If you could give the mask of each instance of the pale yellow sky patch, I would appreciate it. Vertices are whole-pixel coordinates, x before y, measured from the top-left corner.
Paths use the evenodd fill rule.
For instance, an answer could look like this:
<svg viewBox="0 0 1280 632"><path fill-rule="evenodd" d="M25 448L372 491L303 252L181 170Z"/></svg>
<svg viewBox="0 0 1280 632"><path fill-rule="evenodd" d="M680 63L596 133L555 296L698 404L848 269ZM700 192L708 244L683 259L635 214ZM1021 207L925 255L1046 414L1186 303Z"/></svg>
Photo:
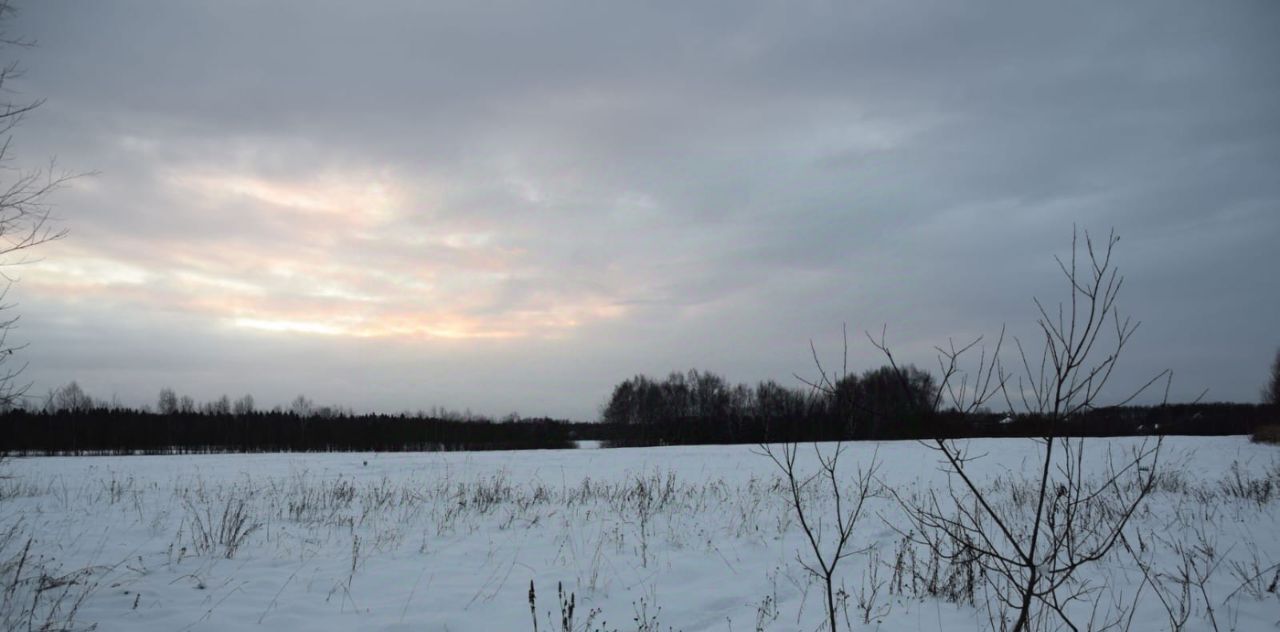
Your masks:
<svg viewBox="0 0 1280 632"><path fill-rule="evenodd" d="M385 176L368 173L345 174L341 176L329 175L318 175L302 181L273 180L249 174L196 171L178 171L171 174L169 180L177 188L213 199L230 200L245 198L251 201L306 214L316 214L340 218L343 224L364 228L378 226L392 221L399 217L404 200L401 188Z"/></svg>
<svg viewBox="0 0 1280 632"><path fill-rule="evenodd" d="M40 293L75 300L91 295L139 305L165 306L235 328L287 334L423 340L448 340L560 337L588 323L620 316L623 312L590 292L551 287L528 259L530 253L507 242L503 229L463 217L439 216L442 186L429 179L406 186L383 173L355 169L339 178L326 171L302 178L272 179L247 171L171 167L164 171L168 183L192 206L174 208L174 214L231 213L254 229L226 239L217 234L181 235L150 241L144 249L106 241L85 240L40 266ZM255 224L255 219L274 215L277 221Z"/></svg>
<svg viewBox="0 0 1280 632"><path fill-rule="evenodd" d="M28 270L38 273L39 283L53 285L64 284L108 286L120 284L127 285L140 285L152 281L156 276L153 272L139 266L107 258L81 255L64 256L54 259L42 259L31 264Z"/></svg>
<svg viewBox="0 0 1280 632"><path fill-rule="evenodd" d="M314 334L327 335L340 335L344 333L340 328L322 323L299 321L276 320L238 317L232 320L234 326L252 329L256 329L273 332Z"/></svg>

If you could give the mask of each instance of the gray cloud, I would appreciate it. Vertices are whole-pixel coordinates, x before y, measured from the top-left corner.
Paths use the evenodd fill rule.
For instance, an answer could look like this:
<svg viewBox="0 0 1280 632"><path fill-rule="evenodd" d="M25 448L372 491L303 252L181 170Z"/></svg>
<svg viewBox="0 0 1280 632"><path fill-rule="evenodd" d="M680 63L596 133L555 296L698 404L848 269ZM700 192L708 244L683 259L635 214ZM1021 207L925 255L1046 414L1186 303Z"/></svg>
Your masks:
<svg viewBox="0 0 1280 632"><path fill-rule="evenodd" d="M48 266L31 269L18 288L33 379L40 388L78 377L92 390L142 402L169 383L203 396L250 391L269 402L304 390L359 407L394 409L433 405L591 417L612 383L631 374L700 366L743 380L784 377L808 367L808 339L835 351L842 321L857 331L888 323L912 361L929 363L928 348L950 335L993 334L1005 321L1022 333L1034 317L1030 297L1054 298L1060 289L1051 255L1065 253L1073 226L1121 233L1120 261L1129 278L1124 308L1145 322L1126 363L1122 387L1168 365L1180 375L1174 396L1253 400L1279 336L1280 292L1270 270L1280 269L1280 64L1280 11L1268 3L1097 3L1054 6L855 3L606 6L446 3L57 3L27 6L12 28L40 41L21 55L28 72L19 87L49 101L16 135L20 155L103 172L57 198L73 237L45 252ZM469 334L519 330L516 337L466 339L325 336L245 330L228 322L302 319L314 313L346 326L456 319ZM148 273L146 284L75 285L98 269L127 277L121 265ZM871 349L854 344L855 363L877 363ZM302 276L265 270L293 264Z"/></svg>

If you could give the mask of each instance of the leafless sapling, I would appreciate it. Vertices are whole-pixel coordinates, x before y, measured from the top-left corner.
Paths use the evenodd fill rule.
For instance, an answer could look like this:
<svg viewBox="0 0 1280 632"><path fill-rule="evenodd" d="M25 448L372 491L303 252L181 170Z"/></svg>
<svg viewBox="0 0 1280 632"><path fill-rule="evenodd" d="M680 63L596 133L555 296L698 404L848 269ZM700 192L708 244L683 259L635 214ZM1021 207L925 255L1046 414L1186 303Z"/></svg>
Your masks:
<svg viewBox="0 0 1280 632"><path fill-rule="evenodd" d="M1048 628L1078 629L1068 608L1073 602L1087 600L1097 589L1079 578L1079 570L1105 557L1121 538L1129 521L1153 487L1161 440L1146 441L1117 459L1108 453L1100 470L1087 473L1085 439L1067 435L1067 424L1095 407L1138 323L1120 316L1116 304L1123 282L1112 258L1118 238L1111 232L1104 244L1096 244L1086 231L1082 246L1074 235L1070 260L1056 259L1068 286L1068 297L1052 311L1037 299L1037 333L1031 345L1013 337L1020 369L1006 373L1000 357L1007 337L1003 329L990 353L979 338L968 344L937 347L941 377L932 409L973 413L1002 397L1011 417L1017 415L1039 424L1036 474L1019 496L1024 502L1002 502L978 480L966 445L939 435L926 443L940 455L949 483L943 491L931 490L914 501L899 499L912 519L911 540L948 559L966 558L979 564L991 584L999 626L1017 631ZM883 335L868 338L896 370L899 365ZM1116 404L1127 403L1170 373L1164 370ZM978 356L970 371L961 367L976 352Z"/></svg>
<svg viewBox="0 0 1280 632"><path fill-rule="evenodd" d="M805 555L797 554L798 563L812 576L822 582L825 600L824 604L829 631L836 632L838 624L838 597L836 587L836 575L841 561L862 551L853 546L854 530L861 520L867 500L873 495L873 485L878 467L878 456L873 454L870 463L857 469L853 488L843 487L840 459L845 455L845 445L841 440L825 445L817 441L810 443L816 467L800 464L801 443L795 439L780 443L758 445L758 452L771 460L781 473L786 487L787 499L804 536L808 549ZM832 396L840 380L826 371L819 360L815 349L811 345L819 375L816 381L804 380L814 388L813 395ZM817 502L810 502L816 495L819 499L828 494L829 508L825 509ZM847 343L844 363L842 373L847 373Z"/></svg>

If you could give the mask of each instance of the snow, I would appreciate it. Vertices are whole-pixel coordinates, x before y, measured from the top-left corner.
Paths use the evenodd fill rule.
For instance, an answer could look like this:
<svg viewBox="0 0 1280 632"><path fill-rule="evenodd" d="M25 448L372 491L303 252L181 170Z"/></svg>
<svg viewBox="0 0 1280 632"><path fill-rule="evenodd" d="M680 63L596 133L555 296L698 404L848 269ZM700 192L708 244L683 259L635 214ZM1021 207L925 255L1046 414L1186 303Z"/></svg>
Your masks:
<svg viewBox="0 0 1280 632"><path fill-rule="evenodd" d="M557 583L574 596L579 627L598 608L591 629L661 630L814 630L823 624L822 590L798 562L805 545L772 463L749 445L470 453L318 454L28 458L0 464L0 536L17 526L0 551L0 565L15 558L30 536L32 560L63 573L86 568L71 594L90 588L74 619L103 631L216 630L533 630L528 595L531 580L536 587L539 630L560 629ZM1211 543L1219 562L1204 586L1220 629L1273 630L1280 619L1276 593L1250 594L1233 568L1266 568L1280 561L1280 489L1266 502L1207 493L1236 471L1280 484L1280 450L1238 437L1174 437L1166 440L1160 462L1189 481L1189 490L1159 489L1130 527L1160 572L1177 572L1176 544ZM906 522L898 504L884 493L872 500L855 536L855 548L869 550L843 561L838 581L850 595L848 613L853 629L914 630L987 630L985 609L914 594L893 594L886 585ZM841 472L852 480L856 468L878 458L880 482L901 493L946 485L935 453L917 442L848 443ZM1091 599L1105 605L1140 598L1132 630L1167 630L1167 614L1128 556L1117 551L1092 572L1108 588ZM973 468L984 481L1030 472L1038 454L1031 440L1003 439L971 441L971 452L986 454ZM202 551L198 544L200 523L219 527L224 508L242 501L250 524L260 523L228 558L225 545ZM1139 439L1088 440L1087 464L1137 445ZM1213 630L1208 609L1196 595L1186 630ZM858 601L870 601L874 614L865 625ZM883 585L874 600L865 595L876 581Z"/></svg>

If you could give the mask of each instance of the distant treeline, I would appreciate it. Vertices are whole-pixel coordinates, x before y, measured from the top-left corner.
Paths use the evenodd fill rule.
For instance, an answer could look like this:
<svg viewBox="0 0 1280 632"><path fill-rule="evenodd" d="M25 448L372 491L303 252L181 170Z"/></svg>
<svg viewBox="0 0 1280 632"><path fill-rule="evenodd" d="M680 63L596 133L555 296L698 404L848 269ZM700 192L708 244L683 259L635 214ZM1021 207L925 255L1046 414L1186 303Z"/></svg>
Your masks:
<svg viewBox="0 0 1280 632"><path fill-rule="evenodd" d="M764 420L750 417L740 418L727 425L709 424L698 418L671 419L649 424L601 424L577 433L580 438L601 439L606 447L633 447L659 445L729 444L792 441L875 440L929 439L939 436L948 438L1043 437L1048 429L1043 419L1022 415L1010 417L993 413L962 415L950 411L933 415L919 431L906 427L888 427L878 433L838 432L831 430L840 427L839 421L827 418ZM1131 406L1091 410L1057 426L1053 432L1059 436L1087 436L1196 435L1204 436L1250 434L1260 426L1280 422L1280 407L1255 404L1221 403L1199 403L1156 406Z"/></svg>
<svg viewBox="0 0 1280 632"><path fill-rule="evenodd" d="M339 415L303 417L291 412L253 412L239 415L229 414L179 413L165 414L126 409L95 408L86 410L47 412L13 411L0 416L0 453L19 455L82 455L256 452L399 451L501 450L516 449L558 449L575 447L572 438L574 424L550 419L526 419L498 422L480 419L453 420L405 415Z"/></svg>
<svg viewBox="0 0 1280 632"><path fill-rule="evenodd" d="M598 440L608 447L801 441L922 439L936 437L1031 437L1046 434L1045 420L1034 416L984 412L966 415L947 411L933 413L928 404L937 388L931 375L908 366L901 377L887 367L845 377L821 389L782 386L770 380L753 386L731 383L710 372L673 373L661 381L640 375L617 384L597 424L510 415L501 421L443 410L397 414L357 414L341 407L317 406L301 395L288 406L258 411L249 395L233 401L226 397L200 405L165 388L154 410L123 407L89 397L74 383L53 391L40 403L0 414L0 455L77 455L257 452L498 450L573 448L578 440ZM1055 426L1059 435L1104 436L1163 434L1198 435L1249 434L1262 424L1280 422L1280 406L1213 403L1105 408L1087 411Z"/></svg>
<svg viewBox="0 0 1280 632"><path fill-rule="evenodd" d="M26 408L0 413L0 454L27 455L83 455L259 452L508 450L573 448L574 423L546 418L523 419L513 414L499 421L479 416L440 409L398 414L358 414L339 406L318 405L300 395L287 407L277 406L267 411L257 409L249 394L233 401L226 396L200 404L167 388L161 390L155 409L126 407L90 396L74 382L53 390Z"/></svg>

